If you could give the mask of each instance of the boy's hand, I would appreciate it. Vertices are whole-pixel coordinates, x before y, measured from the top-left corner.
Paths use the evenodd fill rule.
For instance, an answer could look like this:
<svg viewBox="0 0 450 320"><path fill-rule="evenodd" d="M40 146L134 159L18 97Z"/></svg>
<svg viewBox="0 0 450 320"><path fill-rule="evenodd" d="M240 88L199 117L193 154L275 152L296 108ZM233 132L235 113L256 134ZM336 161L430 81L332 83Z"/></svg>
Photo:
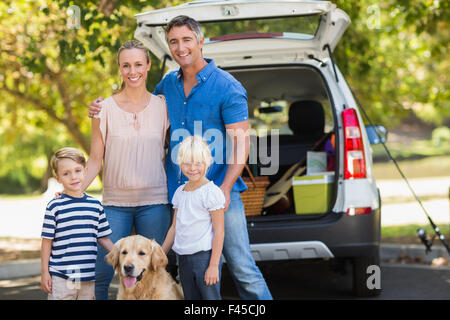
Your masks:
<svg viewBox="0 0 450 320"><path fill-rule="evenodd" d="M50 272L43 272L41 276L41 289L45 292L51 294L52 292L52 279L50 274L48 273Z"/></svg>
<svg viewBox="0 0 450 320"><path fill-rule="evenodd" d="M97 99L93 101L89 107L89 117L92 118L96 115L101 111L102 107L99 103L102 101L103 101L103 99L102 97L98 97Z"/></svg>
<svg viewBox="0 0 450 320"><path fill-rule="evenodd" d="M219 282L219 272L218 267L215 267L209 266L205 273L205 278L204 278L206 285L213 285Z"/></svg>
<svg viewBox="0 0 450 320"><path fill-rule="evenodd" d="M56 192L55 194L55 198L60 198L62 193L63 192Z"/></svg>

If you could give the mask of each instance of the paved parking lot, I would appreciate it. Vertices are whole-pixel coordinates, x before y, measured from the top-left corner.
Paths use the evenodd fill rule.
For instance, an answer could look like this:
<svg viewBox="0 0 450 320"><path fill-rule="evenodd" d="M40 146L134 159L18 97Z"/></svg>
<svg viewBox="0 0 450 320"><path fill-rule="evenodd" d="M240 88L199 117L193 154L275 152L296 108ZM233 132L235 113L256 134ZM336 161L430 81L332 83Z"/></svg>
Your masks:
<svg viewBox="0 0 450 320"><path fill-rule="evenodd" d="M352 294L351 268L348 268L345 274L336 273L332 271L328 262L324 261L308 261L286 262L267 263L259 264L275 300L281 300L302 299L300 300L321 299L357 299ZM419 265L381 264L381 295L364 299L368 300L450 300L450 268L435 268ZM39 288L40 276L34 276L17 279L0 280L0 300L45 300L47 295ZM228 271L224 268L222 280L222 295L225 300L235 300L239 298ZM115 299L118 288L117 278L111 286L109 299Z"/></svg>
<svg viewBox="0 0 450 320"><path fill-rule="evenodd" d="M346 275L332 272L327 262L316 261L312 263L299 262L292 262L262 263L261 267L271 289L275 299L355 299L351 294L351 269L347 270ZM403 300L416 299L450 299L450 268L433 268L423 265L403 265L386 263L382 265L382 294L378 297L371 299L399 299ZM37 197L14 200L8 199L0 199L0 237L39 238L46 204L51 199L52 191L41 197ZM415 223L422 224L428 224L426 217L418 204L407 199L412 197L403 181L399 180L390 181L377 181L383 200L388 203L383 204L381 221L383 226ZM434 221L438 224L450 222L450 215L448 195L448 187L450 183L450 177L430 179L412 179L411 183L419 196L432 197L423 203ZM7 299L30 299L35 300L45 299L46 295L39 288L40 276L26 276L21 278L0 280L0 300ZM225 270L223 280L223 294L225 299L234 299L238 298L231 279ZM114 298L118 288L117 280L112 286L109 298ZM407 202L391 202L395 197L405 199Z"/></svg>

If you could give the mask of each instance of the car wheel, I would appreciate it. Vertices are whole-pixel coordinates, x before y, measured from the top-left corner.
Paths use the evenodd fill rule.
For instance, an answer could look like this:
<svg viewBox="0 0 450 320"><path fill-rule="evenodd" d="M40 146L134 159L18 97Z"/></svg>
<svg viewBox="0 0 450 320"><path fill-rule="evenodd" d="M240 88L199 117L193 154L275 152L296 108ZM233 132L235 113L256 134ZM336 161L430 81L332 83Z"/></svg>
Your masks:
<svg viewBox="0 0 450 320"><path fill-rule="evenodd" d="M381 276L380 261L379 250L372 256L356 257L353 258L353 292L355 296L362 297L378 296L381 292Z"/></svg>

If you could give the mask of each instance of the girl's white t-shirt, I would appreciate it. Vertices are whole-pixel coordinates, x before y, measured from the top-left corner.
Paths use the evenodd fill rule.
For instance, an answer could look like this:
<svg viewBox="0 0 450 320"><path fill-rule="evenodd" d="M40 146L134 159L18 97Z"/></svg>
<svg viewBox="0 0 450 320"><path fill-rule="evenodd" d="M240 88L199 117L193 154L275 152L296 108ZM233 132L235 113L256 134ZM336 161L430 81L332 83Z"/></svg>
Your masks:
<svg viewBox="0 0 450 320"><path fill-rule="evenodd" d="M225 196L220 188L211 181L193 191L184 191L186 183L177 188L172 199L173 207L178 209L176 218L175 235L174 243L172 248L178 255L187 255L196 253L202 251L207 251L212 249L213 232L210 211L221 209L225 207Z"/></svg>

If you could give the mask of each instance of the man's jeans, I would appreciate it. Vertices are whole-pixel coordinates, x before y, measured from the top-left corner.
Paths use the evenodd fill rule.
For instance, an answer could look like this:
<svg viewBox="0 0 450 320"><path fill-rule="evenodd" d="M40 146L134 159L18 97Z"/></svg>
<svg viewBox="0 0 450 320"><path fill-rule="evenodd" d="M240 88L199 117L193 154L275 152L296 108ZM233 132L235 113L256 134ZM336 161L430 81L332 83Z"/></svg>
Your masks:
<svg viewBox="0 0 450 320"><path fill-rule="evenodd" d="M252 300L272 300L271 294L264 279L262 274L257 266L251 253L244 207L239 192L230 192L230 204L228 210L224 213L225 221L225 234L223 250L223 254L226 260L226 263L235 283L241 299Z"/></svg>
<svg viewBox="0 0 450 320"><path fill-rule="evenodd" d="M163 243L167 232L170 225L171 217L169 205L165 204L147 205L149 206L129 207L105 206L104 209L108 222L112 231L110 238L113 243L122 238L130 235L134 225L136 234L144 236L150 239L155 239L159 244ZM96 271L95 294L97 300L108 300L108 291L110 283L114 275L113 267L104 260L107 253L99 244L96 265Z"/></svg>

